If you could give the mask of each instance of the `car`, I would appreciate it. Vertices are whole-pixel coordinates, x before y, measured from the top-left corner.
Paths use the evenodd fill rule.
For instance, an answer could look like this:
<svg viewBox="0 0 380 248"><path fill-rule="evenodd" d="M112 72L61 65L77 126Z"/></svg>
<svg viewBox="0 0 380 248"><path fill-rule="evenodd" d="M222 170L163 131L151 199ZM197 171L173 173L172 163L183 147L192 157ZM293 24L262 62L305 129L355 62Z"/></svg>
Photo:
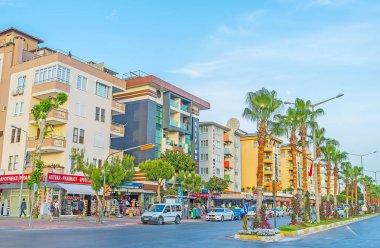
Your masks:
<svg viewBox="0 0 380 248"><path fill-rule="evenodd" d="M248 210L247 217L248 219L253 218L254 218L254 217L256 214L256 206L251 206Z"/></svg>
<svg viewBox="0 0 380 248"><path fill-rule="evenodd" d="M244 216L245 215L242 209L238 208L236 208L232 210L234 214L234 219L237 220L241 220Z"/></svg>
<svg viewBox="0 0 380 248"><path fill-rule="evenodd" d="M276 208L276 217L281 217L279 216L284 217L284 210L281 208ZM274 209L273 207L270 211L270 212L274 217Z"/></svg>
<svg viewBox="0 0 380 248"><path fill-rule="evenodd" d="M212 220L224 221L225 220L234 220L234 215L233 211L227 208L216 208L214 211L210 212L206 215L206 219L207 221Z"/></svg>
<svg viewBox="0 0 380 248"><path fill-rule="evenodd" d="M182 209L181 204L175 203L162 203L158 204L154 204L146 211L141 215L141 220L143 224L152 223L156 224L161 225L168 222L175 222L173 223L178 224L181 222L182 218Z"/></svg>

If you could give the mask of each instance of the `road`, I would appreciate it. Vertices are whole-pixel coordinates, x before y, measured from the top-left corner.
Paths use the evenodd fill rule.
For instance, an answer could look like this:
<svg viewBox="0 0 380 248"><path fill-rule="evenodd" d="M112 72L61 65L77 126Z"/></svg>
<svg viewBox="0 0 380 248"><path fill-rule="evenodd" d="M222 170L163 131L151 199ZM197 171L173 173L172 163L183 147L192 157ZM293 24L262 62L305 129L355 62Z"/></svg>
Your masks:
<svg viewBox="0 0 380 248"><path fill-rule="evenodd" d="M380 216L369 219L343 227L334 229L327 231L305 236L297 240L267 244L260 243L256 241L243 241L235 240L231 237L236 231L241 229L243 221L183 223L179 225L171 224L166 224L161 226L153 225L137 225L125 227L111 227L105 228L46 230L0 230L0 247L5 247L9 248L18 247L26 247L30 248L39 247L68 247L72 248L77 247L137 247L175 247L280 247L340 247L349 248L353 247L357 248L363 247L367 248L376 247L380 247ZM281 222L289 221L285 219Z"/></svg>

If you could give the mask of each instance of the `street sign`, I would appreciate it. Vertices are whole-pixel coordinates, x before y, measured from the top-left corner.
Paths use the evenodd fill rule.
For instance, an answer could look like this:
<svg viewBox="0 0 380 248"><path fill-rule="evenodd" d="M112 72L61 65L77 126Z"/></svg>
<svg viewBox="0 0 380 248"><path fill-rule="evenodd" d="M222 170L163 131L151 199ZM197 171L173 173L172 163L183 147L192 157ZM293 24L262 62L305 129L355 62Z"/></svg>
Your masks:
<svg viewBox="0 0 380 248"><path fill-rule="evenodd" d="M244 206L243 210L245 215L248 213L248 203L245 203Z"/></svg>
<svg viewBox="0 0 380 248"><path fill-rule="evenodd" d="M32 186L32 190L35 194L37 192L38 188L38 184L36 183L35 182Z"/></svg>

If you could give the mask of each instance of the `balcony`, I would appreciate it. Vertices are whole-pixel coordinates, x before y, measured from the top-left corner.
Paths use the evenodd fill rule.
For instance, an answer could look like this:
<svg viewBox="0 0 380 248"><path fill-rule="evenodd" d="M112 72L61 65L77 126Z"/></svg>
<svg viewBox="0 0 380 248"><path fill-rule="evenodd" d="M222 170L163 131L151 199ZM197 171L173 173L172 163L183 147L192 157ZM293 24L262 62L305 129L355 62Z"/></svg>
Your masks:
<svg viewBox="0 0 380 248"><path fill-rule="evenodd" d="M56 136L53 135L45 137L45 138L42 145L41 150L42 153L53 153L64 152L66 148L66 142L65 137L61 136ZM36 151L37 137L29 137L27 143L27 151Z"/></svg>
<svg viewBox="0 0 380 248"><path fill-rule="evenodd" d="M39 99L55 98L58 93L64 93L69 94L70 92L70 85L67 83L61 82L56 79L53 79L55 80L49 82L37 83L32 86L32 96Z"/></svg>
<svg viewBox="0 0 380 248"><path fill-rule="evenodd" d="M47 124L52 125L59 125L66 124L68 119L68 113L66 109L60 108L59 109L55 109L50 112L46 118ZM29 123L34 124L36 124L36 122L32 113L30 113L29 116Z"/></svg>
<svg viewBox="0 0 380 248"><path fill-rule="evenodd" d="M265 152L273 152L273 147L271 146L265 146L264 149Z"/></svg>
<svg viewBox="0 0 380 248"><path fill-rule="evenodd" d="M181 104L181 108L180 109L185 112L188 113L190 113L189 108L188 106Z"/></svg>
<svg viewBox="0 0 380 248"><path fill-rule="evenodd" d="M224 143L232 143L232 141L231 137L227 134L225 134L224 137Z"/></svg>
<svg viewBox="0 0 380 248"><path fill-rule="evenodd" d="M187 124L181 123L180 126L181 129L188 131L188 129L189 129Z"/></svg>
<svg viewBox="0 0 380 248"><path fill-rule="evenodd" d="M228 148L224 148L224 156L227 157L231 157L232 155L231 150Z"/></svg>
<svg viewBox="0 0 380 248"><path fill-rule="evenodd" d="M273 174L273 169L270 167L264 167L263 171L264 173L264 175L269 175Z"/></svg>
<svg viewBox="0 0 380 248"><path fill-rule="evenodd" d="M178 102L174 101L176 100L170 99L170 106L176 109L179 109L179 105Z"/></svg>
<svg viewBox="0 0 380 248"><path fill-rule="evenodd" d="M171 119L170 118L170 123L169 121L170 126L179 127L178 125L178 121Z"/></svg>
<svg viewBox="0 0 380 248"><path fill-rule="evenodd" d="M111 123L110 130L110 132L111 138L118 137L124 137L125 129L124 125L122 125L115 123Z"/></svg>
<svg viewBox="0 0 380 248"><path fill-rule="evenodd" d="M114 100L112 100L112 104L111 111L112 115L117 115L124 114L125 112L125 104L118 102Z"/></svg>
<svg viewBox="0 0 380 248"><path fill-rule="evenodd" d="M263 158L264 163L273 163L273 157L272 156L268 156L264 155L264 160Z"/></svg>
<svg viewBox="0 0 380 248"><path fill-rule="evenodd" d="M226 169L230 169L230 161L226 160L224 162L224 168Z"/></svg>

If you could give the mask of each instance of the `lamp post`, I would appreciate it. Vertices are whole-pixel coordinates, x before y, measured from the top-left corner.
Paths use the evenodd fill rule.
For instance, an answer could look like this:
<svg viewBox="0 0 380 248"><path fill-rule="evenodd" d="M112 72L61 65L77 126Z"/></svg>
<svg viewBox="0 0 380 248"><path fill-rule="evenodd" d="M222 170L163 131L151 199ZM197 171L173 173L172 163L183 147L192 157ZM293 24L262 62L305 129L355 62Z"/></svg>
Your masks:
<svg viewBox="0 0 380 248"><path fill-rule="evenodd" d="M317 159L316 154L316 149L315 124L313 124L312 128L313 142L313 154L314 160L313 158L314 174L314 179L315 201L316 215L316 219L317 223L320 223L319 202L318 182L317 171L317 163L315 163ZM313 113L315 107L332 100L342 97L344 94L341 93L336 96L322 101L315 104L311 104L310 106ZM283 103L288 104L293 104L295 103L285 102ZM314 123L314 116L312 116L312 122Z"/></svg>
<svg viewBox="0 0 380 248"><path fill-rule="evenodd" d="M367 170L363 170L369 172L376 174L375 175L375 181L377 187L377 173L379 173L380 171L375 171Z"/></svg>
<svg viewBox="0 0 380 248"><path fill-rule="evenodd" d="M24 171L26 164L26 150L27 144L28 132L25 130L14 125L11 125L12 128L19 129L23 132L25 133L26 138L25 142L24 151L25 152L23 162L22 169L22 173L20 187L19 196L19 200L18 213L21 218L21 209L20 205L22 201L22 196L24 176Z"/></svg>
<svg viewBox="0 0 380 248"><path fill-rule="evenodd" d="M129 148L115 152L112 153L108 155L105 161L108 161L109 158L116 154L132 150L137 149L143 150L141 151L148 150L154 148L154 144L152 143L148 143L146 144L145 144ZM105 204L105 194L104 194L106 182L106 168L104 168L103 181L103 191L102 208L101 219L101 223L102 225L104 220Z"/></svg>
<svg viewBox="0 0 380 248"><path fill-rule="evenodd" d="M347 153L351 155L360 157L361 163L361 167L364 171L363 161L363 157L373 154L377 153L379 151L374 151L369 153L363 154L359 154ZM364 205L366 206L366 199L364 196ZM364 194L365 196L366 191L365 193L365 187L364 189ZM375 174L375 179L376 177L376 172L374 172ZM370 171L368 172L372 172L374 171ZM376 184L377 186L377 182L376 180Z"/></svg>

